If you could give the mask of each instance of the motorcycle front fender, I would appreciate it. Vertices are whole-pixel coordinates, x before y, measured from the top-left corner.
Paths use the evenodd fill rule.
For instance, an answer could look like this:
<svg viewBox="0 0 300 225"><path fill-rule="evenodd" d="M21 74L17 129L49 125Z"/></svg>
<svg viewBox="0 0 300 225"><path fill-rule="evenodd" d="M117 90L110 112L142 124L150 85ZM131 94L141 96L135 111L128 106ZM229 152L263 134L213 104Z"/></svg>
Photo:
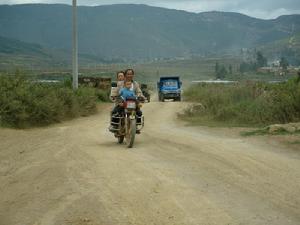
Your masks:
<svg viewBox="0 0 300 225"><path fill-rule="evenodd" d="M135 120L136 119L135 115L130 115L129 118L131 120Z"/></svg>

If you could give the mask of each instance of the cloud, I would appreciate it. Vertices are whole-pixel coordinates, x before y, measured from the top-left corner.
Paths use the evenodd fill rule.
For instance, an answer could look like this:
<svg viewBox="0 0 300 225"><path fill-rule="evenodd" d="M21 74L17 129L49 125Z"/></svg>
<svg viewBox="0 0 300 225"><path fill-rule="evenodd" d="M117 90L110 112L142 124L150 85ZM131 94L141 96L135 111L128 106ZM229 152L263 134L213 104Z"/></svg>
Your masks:
<svg viewBox="0 0 300 225"><path fill-rule="evenodd" d="M174 9L178 9L192 12L217 11L223 11L238 12L246 14L255 17L262 18L266 19L275 18L281 15L288 14L300 14L300 0L251 0L253 1L245 0L77 0L78 5L88 5L93 6L97 5L118 4L125 4L129 3L138 4L144 4ZM71 4L73 0L0 0L0 4L11 4L34 3L58 3Z"/></svg>

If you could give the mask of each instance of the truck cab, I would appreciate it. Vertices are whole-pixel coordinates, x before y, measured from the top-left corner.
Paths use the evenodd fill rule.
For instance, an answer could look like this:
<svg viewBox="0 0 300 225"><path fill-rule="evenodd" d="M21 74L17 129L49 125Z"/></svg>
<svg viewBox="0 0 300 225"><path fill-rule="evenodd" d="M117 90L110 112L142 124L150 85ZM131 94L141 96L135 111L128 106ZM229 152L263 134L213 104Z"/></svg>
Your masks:
<svg viewBox="0 0 300 225"><path fill-rule="evenodd" d="M181 90L182 82L180 81L180 77L176 76L171 76L169 77L160 77L160 79L157 83L158 95L159 101L163 101L162 102L166 99L172 99L175 101L181 101Z"/></svg>

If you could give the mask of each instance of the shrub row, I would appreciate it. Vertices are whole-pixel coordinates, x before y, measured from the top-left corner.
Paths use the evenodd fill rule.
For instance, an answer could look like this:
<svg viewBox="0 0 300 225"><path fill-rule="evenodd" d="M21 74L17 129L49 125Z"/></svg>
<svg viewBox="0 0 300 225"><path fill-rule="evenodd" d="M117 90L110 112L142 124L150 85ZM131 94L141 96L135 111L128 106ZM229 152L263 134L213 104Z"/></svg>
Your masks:
<svg viewBox="0 0 300 225"><path fill-rule="evenodd" d="M227 122L235 124L263 125L275 123L284 123L298 121L300 120L300 83L295 80L291 80L284 83L269 84L265 83L253 82L241 83L229 85L221 84L199 84L188 89L185 93L185 98L189 101L197 102L201 103L201 107L197 107L189 110L186 110L185 115L189 117L199 118L204 117L214 121Z"/></svg>
<svg viewBox="0 0 300 225"><path fill-rule="evenodd" d="M29 80L22 76L0 76L0 126L6 126L20 128L35 126L41 126L62 121L68 119L80 116L86 116L96 112L96 106L97 98L105 102L108 98L108 94L102 91L86 87L80 87L75 93L68 84L64 83L54 84L37 83Z"/></svg>

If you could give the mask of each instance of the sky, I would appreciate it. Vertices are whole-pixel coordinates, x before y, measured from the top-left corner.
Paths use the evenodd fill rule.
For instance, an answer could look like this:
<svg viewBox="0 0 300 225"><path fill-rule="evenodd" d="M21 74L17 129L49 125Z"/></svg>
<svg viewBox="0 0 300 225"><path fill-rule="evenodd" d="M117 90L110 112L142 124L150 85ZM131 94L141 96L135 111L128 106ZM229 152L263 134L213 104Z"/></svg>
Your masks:
<svg viewBox="0 0 300 225"><path fill-rule="evenodd" d="M144 4L166 8L183 10L191 12L222 11L231 12L237 12L245 14L250 16L259 18L264 19L272 19L276 18L281 15L300 14L300 0L77 0L79 6L80 5L94 6L98 5L119 4L125 4L129 3L136 4ZM0 4L12 4L35 3L58 3L71 4L73 0L0 0Z"/></svg>

